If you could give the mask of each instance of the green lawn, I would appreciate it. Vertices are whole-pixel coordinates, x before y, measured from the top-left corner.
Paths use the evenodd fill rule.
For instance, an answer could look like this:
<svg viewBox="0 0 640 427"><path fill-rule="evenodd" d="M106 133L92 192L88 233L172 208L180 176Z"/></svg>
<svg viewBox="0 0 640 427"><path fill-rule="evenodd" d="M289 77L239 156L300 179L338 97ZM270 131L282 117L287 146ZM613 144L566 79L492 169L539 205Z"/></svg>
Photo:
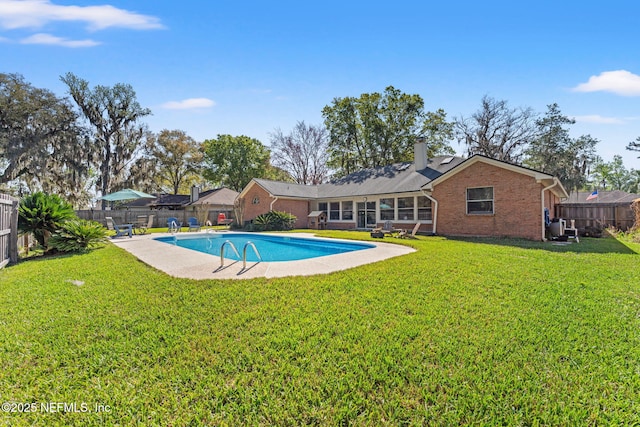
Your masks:
<svg viewBox="0 0 640 427"><path fill-rule="evenodd" d="M422 236L413 241L386 240L415 246L417 253L338 273L314 277L220 281L198 281L168 278L112 245L88 254L27 261L0 271L0 401L24 404L35 402L37 413L0 412L0 420L7 425L442 425L638 425L640 416L640 245L611 239L589 239L567 246L510 240L458 240ZM320 232L326 236L367 238L367 234L352 232ZM50 403L76 404L76 408L51 405L60 412L43 412ZM108 410L95 411L95 404Z"/></svg>

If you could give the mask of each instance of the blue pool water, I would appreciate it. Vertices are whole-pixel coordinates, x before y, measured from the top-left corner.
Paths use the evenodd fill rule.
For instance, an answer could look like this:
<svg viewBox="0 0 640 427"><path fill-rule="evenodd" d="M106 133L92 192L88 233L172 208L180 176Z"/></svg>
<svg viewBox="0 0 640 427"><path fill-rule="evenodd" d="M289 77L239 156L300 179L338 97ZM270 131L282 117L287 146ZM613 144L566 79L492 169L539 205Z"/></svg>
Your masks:
<svg viewBox="0 0 640 427"><path fill-rule="evenodd" d="M225 258L241 260L245 244L249 241L253 243L265 262L292 261L363 250L376 247L372 244L359 242L345 242L326 239L313 239L289 236L277 236L249 233L208 233L197 235L178 235L156 238L155 240L213 255L220 256L220 249L225 241L231 241L238 251L240 258L236 255L230 245L225 245ZM247 261L258 262L257 256L251 247L247 247Z"/></svg>

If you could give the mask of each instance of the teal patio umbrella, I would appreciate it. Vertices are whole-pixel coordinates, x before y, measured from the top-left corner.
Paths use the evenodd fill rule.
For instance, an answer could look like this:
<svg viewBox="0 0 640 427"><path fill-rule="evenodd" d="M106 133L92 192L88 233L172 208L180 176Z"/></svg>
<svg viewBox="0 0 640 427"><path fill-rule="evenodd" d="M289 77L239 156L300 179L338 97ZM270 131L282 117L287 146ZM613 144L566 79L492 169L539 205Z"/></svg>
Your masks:
<svg viewBox="0 0 640 427"><path fill-rule="evenodd" d="M112 201L118 201L131 200L143 198L155 198L157 197L143 192L130 189L124 189L101 197L100 196L99 200Z"/></svg>

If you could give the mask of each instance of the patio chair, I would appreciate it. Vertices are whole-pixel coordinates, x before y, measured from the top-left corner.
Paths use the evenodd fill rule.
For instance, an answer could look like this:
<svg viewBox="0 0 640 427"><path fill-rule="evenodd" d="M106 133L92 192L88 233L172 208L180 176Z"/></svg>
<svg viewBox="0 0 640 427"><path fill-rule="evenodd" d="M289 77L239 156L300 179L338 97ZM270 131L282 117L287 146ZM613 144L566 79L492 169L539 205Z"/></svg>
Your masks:
<svg viewBox="0 0 640 427"><path fill-rule="evenodd" d="M221 212L221 213L218 214L217 221L217 225L223 225L228 227L226 228L230 228L231 223L235 220L231 219L227 219L226 214Z"/></svg>
<svg viewBox="0 0 640 427"><path fill-rule="evenodd" d="M182 222L180 221L175 217L170 217L167 219L168 231L172 233L176 232L180 232L182 227Z"/></svg>
<svg viewBox="0 0 640 427"><path fill-rule="evenodd" d="M409 233L405 230L400 231L396 237L401 238L411 238L415 239L418 231L422 223L418 222L414 227L411 233Z"/></svg>
<svg viewBox="0 0 640 427"><path fill-rule="evenodd" d="M117 225L114 221L112 217L105 217L106 223L108 229L116 232L116 235L111 237L114 238L123 237L126 233L131 238L133 234L133 224L125 224Z"/></svg>
<svg viewBox="0 0 640 427"><path fill-rule="evenodd" d="M191 218L188 218L188 231L200 231L201 227L201 225L197 219L198 218L193 217L189 217Z"/></svg>
<svg viewBox="0 0 640 427"><path fill-rule="evenodd" d="M388 220L384 222L382 227L377 227L372 230L372 233L380 234L381 232L383 235L388 234L393 235L394 233L398 233L402 231L401 229L395 229L393 226L393 222L389 220Z"/></svg>
<svg viewBox="0 0 640 427"><path fill-rule="evenodd" d="M148 217L145 215L141 215L143 216L138 216L138 220L135 226L134 227L134 233L138 233L143 235L147 233L150 228L152 228L153 224L154 216L156 215L149 215Z"/></svg>

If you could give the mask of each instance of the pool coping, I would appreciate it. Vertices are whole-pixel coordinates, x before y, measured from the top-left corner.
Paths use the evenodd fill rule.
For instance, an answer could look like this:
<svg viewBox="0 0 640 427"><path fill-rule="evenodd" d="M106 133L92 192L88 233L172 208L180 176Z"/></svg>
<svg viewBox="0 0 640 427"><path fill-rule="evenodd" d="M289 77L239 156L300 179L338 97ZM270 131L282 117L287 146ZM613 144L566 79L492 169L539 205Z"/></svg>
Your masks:
<svg viewBox="0 0 640 427"><path fill-rule="evenodd" d="M197 279L248 279L260 277L271 278L293 276L305 276L335 272L415 252L412 247L390 243L371 241L364 242L376 247L359 251L294 261L266 262L247 262L247 268L243 270L243 262L225 258L224 266L220 267L220 257L169 244L153 239L174 235L167 233L154 233L145 235L136 235L132 238L125 237L111 240L112 243L135 256L143 262L173 277ZM312 233L294 233L292 237L302 237L314 239L328 239L316 236ZM208 232L182 232L178 235L188 236L205 235ZM353 244L354 240L330 239ZM282 234L270 233L261 233L268 235L282 236ZM231 231L216 231L216 233L234 233Z"/></svg>

